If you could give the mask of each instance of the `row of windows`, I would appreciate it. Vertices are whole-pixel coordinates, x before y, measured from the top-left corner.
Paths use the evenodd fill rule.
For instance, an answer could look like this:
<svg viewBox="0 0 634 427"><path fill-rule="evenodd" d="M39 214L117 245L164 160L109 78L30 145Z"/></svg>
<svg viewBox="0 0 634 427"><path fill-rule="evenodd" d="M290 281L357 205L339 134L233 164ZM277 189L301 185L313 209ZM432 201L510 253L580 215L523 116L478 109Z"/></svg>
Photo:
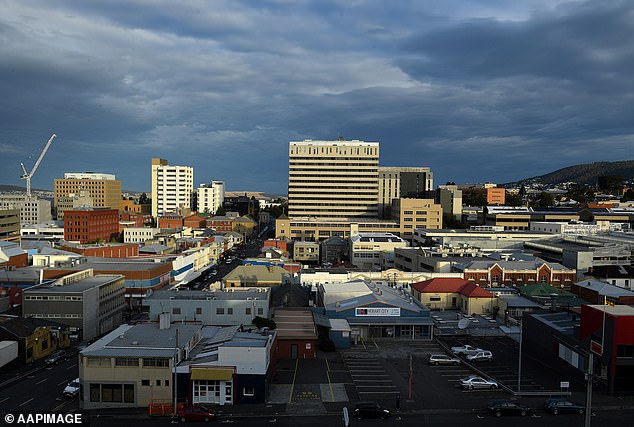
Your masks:
<svg viewBox="0 0 634 427"><path fill-rule="evenodd" d="M61 301L81 301L83 300L83 296L51 296L29 295L25 295L24 299L27 300L38 300Z"/></svg>

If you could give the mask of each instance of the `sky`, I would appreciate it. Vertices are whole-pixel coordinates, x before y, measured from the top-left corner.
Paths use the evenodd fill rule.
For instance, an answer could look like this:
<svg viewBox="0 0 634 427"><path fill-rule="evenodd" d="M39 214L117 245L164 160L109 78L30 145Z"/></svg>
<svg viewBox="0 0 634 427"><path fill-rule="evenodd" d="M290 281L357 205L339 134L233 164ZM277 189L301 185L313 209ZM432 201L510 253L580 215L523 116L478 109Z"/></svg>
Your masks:
<svg viewBox="0 0 634 427"><path fill-rule="evenodd" d="M0 0L0 184L22 185L20 161L30 170L52 133L58 134L32 180L33 188L53 189L53 180L68 172L90 171L115 174L126 191L149 191L151 157L162 157L171 164L193 166L195 185L223 179L227 189L287 193L289 142L307 139L354 139L380 142L381 166L430 166L436 183L507 182L539 175L584 162L634 160L634 1L481 0L411 0L388 1L356 0L225 0L114 0L100 1Z"/></svg>

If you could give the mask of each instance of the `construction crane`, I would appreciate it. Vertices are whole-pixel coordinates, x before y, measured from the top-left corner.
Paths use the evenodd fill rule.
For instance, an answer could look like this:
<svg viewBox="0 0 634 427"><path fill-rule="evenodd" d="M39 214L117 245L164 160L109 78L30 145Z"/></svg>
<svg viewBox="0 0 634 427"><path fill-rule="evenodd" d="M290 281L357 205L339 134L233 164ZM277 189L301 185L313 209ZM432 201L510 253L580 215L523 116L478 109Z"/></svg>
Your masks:
<svg viewBox="0 0 634 427"><path fill-rule="evenodd" d="M20 178L26 180L27 190L27 196L30 197L31 195L31 180L43 158L51 144L56 137L56 134L52 134L52 135L46 144L39 157L33 167L29 174L25 168L24 163L21 163L23 173Z"/></svg>

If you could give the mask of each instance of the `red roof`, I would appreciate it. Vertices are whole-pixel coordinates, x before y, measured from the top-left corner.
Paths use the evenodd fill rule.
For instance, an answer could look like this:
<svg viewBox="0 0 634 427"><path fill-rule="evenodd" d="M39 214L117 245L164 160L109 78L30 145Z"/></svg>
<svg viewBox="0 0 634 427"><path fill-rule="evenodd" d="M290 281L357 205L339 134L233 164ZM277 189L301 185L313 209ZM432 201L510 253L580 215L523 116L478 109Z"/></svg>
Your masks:
<svg viewBox="0 0 634 427"><path fill-rule="evenodd" d="M458 278L435 278L412 284L411 287L421 293L459 293L465 296L479 298L477 297L493 298L494 294L464 279Z"/></svg>

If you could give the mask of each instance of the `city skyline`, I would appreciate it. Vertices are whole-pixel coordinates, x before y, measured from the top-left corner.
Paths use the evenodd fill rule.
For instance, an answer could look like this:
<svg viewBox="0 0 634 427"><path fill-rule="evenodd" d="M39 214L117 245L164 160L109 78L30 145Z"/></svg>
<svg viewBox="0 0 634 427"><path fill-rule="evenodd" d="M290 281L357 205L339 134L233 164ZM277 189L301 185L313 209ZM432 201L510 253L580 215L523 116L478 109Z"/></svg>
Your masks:
<svg viewBox="0 0 634 427"><path fill-rule="evenodd" d="M558 2L539 0L515 3L484 1L416 2L308 2L288 4L280 1L259 2L255 7L246 2L90 2L5 2L0 22L1 45L0 88L5 96L0 101L0 184L22 185L20 161L30 170L52 132L58 135L32 180L33 188L52 188L54 179L68 172L90 171L115 174L127 191L150 191L150 158L167 158L171 164L194 167L195 186L215 180L226 181L228 191L250 189L286 195L288 172L286 155L290 141L344 138L381 142L381 166L430 167L437 183L490 181L506 182L546 173L574 164L632 159L634 88L629 73L634 57L631 47L634 4L616 1Z"/></svg>

